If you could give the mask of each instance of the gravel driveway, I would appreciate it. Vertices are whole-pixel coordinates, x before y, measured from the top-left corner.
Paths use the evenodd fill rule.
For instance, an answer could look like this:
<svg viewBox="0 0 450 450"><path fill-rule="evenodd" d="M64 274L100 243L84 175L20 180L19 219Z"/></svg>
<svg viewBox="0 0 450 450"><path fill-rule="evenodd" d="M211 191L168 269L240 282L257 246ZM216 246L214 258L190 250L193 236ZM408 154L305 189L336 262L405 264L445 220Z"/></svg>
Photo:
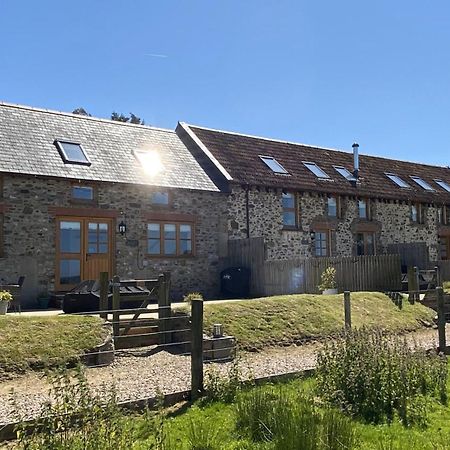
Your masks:
<svg viewBox="0 0 450 450"><path fill-rule="evenodd" d="M107 367L87 368L86 373L89 384L95 388L100 388L105 384L114 384L120 401L141 399L155 396L159 392L168 393L186 390L190 388L190 356L181 356L164 351L153 353L150 348L131 351L118 352L113 364ZM257 378L309 369L315 366L317 353L321 346L320 342L306 345L270 348L258 353L246 353L241 356L241 366L244 373L250 373ZM16 401L21 413L30 419L37 414L42 403L48 399L48 391L49 387L42 375L34 372L15 379L0 383L0 424L14 421L10 391L14 388ZM437 331L433 329L428 329L409 334L407 339L423 348L432 348L437 346ZM215 367L225 374L231 363L209 363L205 365L205 370Z"/></svg>

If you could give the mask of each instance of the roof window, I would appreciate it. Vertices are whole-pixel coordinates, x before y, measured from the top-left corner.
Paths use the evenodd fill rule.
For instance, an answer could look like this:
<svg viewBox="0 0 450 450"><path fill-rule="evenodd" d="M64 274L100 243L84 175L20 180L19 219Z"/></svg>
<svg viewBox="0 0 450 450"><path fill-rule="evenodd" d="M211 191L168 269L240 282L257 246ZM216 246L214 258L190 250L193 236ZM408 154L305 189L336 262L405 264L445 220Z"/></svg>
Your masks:
<svg viewBox="0 0 450 450"><path fill-rule="evenodd" d="M59 140L55 140L54 144L57 148L65 164L91 165L91 163L88 158L80 143Z"/></svg>
<svg viewBox="0 0 450 450"><path fill-rule="evenodd" d="M391 173L385 173L386 176L397 185L402 188L410 188L410 185L403 180L403 179L396 175Z"/></svg>
<svg viewBox="0 0 450 450"><path fill-rule="evenodd" d="M310 162L303 162L304 165L315 175L319 178L322 179L330 179L330 178L316 163Z"/></svg>
<svg viewBox="0 0 450 450"><path fill-rule="evenodd" d="M269 156L263 156L259 155L260 158L274 173L279 174L289 174L287 170L274 158Z"/></svg>
<svg viewBox="0 0 450 450"><path fill-rule="evenodd" d="M450 185L446 182L442 180L438 179L433 180L442 188L448 192L450 192Z"/></svg>
<svg viewBox="0 0 450 450"><path fill-rule="evenodd" d="M155 176L159 174L164 168L163 164L159 155L157 151L151 150L147 151L143 150L135 150L134 153L135 156L140 163L146 173L151 176Z"/></svg>
<svg viewBox="0 0 450 450"><path fill-rule="evenodd" d="M335 170L341 175L349 181L356 181L356 179L355 177L349 170L342 166L334 166Z"/></svg>
<svg viewBox="0 0 450 450"><path fill-rule="evenodd" d="M424 189L428 191L435 191L435 189L431 187L432 186L419 177L415 176L411 176L411 179Z"/></svg>

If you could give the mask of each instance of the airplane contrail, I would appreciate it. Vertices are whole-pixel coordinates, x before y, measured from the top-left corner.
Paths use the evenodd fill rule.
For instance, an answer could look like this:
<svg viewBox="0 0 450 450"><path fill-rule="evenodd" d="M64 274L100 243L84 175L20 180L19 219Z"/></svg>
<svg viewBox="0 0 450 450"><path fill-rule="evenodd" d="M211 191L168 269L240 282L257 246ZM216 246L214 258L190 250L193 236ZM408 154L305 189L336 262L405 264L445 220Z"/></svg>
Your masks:
<svg viewBox="0 0 450 450"><path fill-rule="evenodd" d="M161 54L147 53L143 55L146 56L160 58L168 58L168 55Z"/></svg>

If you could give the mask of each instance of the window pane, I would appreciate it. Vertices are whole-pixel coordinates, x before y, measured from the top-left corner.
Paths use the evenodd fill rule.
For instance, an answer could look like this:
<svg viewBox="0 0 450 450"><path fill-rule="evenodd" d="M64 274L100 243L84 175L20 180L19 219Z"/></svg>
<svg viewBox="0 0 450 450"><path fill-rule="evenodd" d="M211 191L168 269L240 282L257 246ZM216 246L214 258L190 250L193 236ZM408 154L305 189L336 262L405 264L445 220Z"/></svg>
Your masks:
<svg viewBox="0 0 450 450"><path fill-rule="evenodd" d="M287 170L278 162L275 158L267 156L260 156L260 158L274 173L283 174L288 174Z"/></svg>
<svg viewBox="0 0 450 450"><path fill-rule="evenodd" d="M181 240L180 243L180 251L182 255L191 254L192 252L192 241L190 240Z"/></svg>
<svg viewBox="0 0 450 450"><path fill-rule="evenodd" d="M327 208L328 216L335 217L337 216L337 201L335 197L329 197L327 200Z"/></svg>
<svg viewBox="0 0 450 450"><path fill-rule="evenodd" d="M418 220L417 210L417 206L416 205L412 205L411 208L411 218L413 222L417 222Z"/></svg>
<svg viewBox="0 0 450 450"><path fill-rule="evenodd" d="M350 181L356 181L356 179L352 173L351 173L345 168L341 166L334 166L335 170L341 175L345 178Z"/></svg>
<svg viewBox="0 0 450 450"><path fill-rule="evenodd" d="M359 200L358 203L359 213L359 217L362 218L367 218L367 205L365 200Z"/></svg>
<svg viewBox="0 0 450 450"><path fill-rule="evenodd" d="M282 204L283 208L295 208L295 199L293 194L291 193L283 193L282 196Z"/></svg>
<svg viewBox="0 0 450 450"><path fill-rule="evenodd" d="M295 227L296 225L295 216L295 212L291 211L287 211L283 213L283 225L286 226L290 226Z"/></svg>
<svg viewBox="0 0 450 450"><path fill-rule="evenodd" d="M168 205L169 203L169 196L168 192L153 192L151 196L151 202L152 204L161 205Z"/></svg>
<svg viewBox="0 0 450 450"><path fill-rule="evenodd" d="M424 189L430 191L434 191L435 189L431 187L431 185L427 182L419 177L415 176L411 176L411 177L413 180L415 182Z"/></svg>
<svg viewBox="0 0 450 450"><path fill-rule="evenodd" d="M80 222L69 222L65 221L60 223L60 253L80 253L81 247L81 229Z"/></svg>
<svg viewBox="0 0 450 450"><path fill-rule="evenodd" d="M148 238L157 239L161 238L160 237L160 224L159 224L151 223L153 224L148 224Z"/></svg>
<svg viewBox="0 0 450 450"><path fill-rule="evenodd" d="M159 255L161 252L160 242L159 238L157 239L149 239L148 242L148 253L152 255Z"/></svg>
<svg viewBox="0 0 450 450"><path fill-rule="evenodd" d="M97 244L90 243L88 246L88 253L97 253Z"/></svg>
<svg viewBox="0 0 450 450"><path fill-rule="evenodd" d="M303 162L304 165L315 175L319 178L325 179L329 179L330 178L317 164L309 162Z"/></svg>
<svg viewBox="0 0 450 450"><path fill-rule="evenodd" d="M364 236L362 233L358 233L356 237L357 255L360 256L364 255L365 254L364 249Z"/></svg>
<svg viewBox="0 0 450 450"><path fill-rule="evenodd" d="M180 225L180 239L191 239L192 235L192 232L191 225L183 224L185 225Z"/></svg>
<svg viewBox="0 0 450 450"><path fill-rule="evenodd" d="M176 240L165 240L164 243L164 254L167 255L175 255L176 253Z"/></svg>
<svg viewBox="0 0 450 450"><path fill-rule="evenodd" d="M164 224L164 238L167 239L171 239L175 240L176 238L176 225L174 224Z"/></svg>
<svg viewBox="0 0 450 450"><path fill-rule="evenodd" d="M373 234L367 234L366 237L367 255L374 255L375 253L375 242Z"/></svg>
<svg viewBox="0 0 450 450"><path fill-rule="evenodd" d="M316 256L327 256L327 233L325 232L316 232L315 235L315 252Z"/></svg>
<svg viewBox="0 0 450 450"><path fill-rule="evenodd" d="M81 148L80 144L65 142L58 141L58 143L65 155L65 159L69 162L76 162L85 164L89 164L89 161Z"/></svg>
<svg viewBox="0 0 450 450"><path fill-rule="evenodd" d="M81 279L80 268L80 261L75 259L73 260L60 260L60 285L69 284L76 284L80 283Z"/></svg>
<svg viewBox="0 0 450 450"><path fill-rule="evenodd" d="M98 252L104 254L108 252L108 246L109 245L101 243L103 244L99 244L99 248Z"/></svg>
<svg viewBox="0 0 450 450"><path fill-rule="evenodd" d="M84 186L74 186L72 189L72 196L74 199L87 200L93 200L94 196L94 192L92 187Z"/></svg>

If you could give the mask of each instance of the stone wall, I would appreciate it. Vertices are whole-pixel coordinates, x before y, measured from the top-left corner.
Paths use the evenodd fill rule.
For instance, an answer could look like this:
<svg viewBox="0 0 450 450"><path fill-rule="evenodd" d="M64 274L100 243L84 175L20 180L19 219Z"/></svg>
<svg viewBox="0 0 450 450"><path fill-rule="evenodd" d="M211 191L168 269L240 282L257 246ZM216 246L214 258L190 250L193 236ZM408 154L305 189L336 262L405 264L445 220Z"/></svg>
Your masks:
<svg viewBox="0 0 450 450"><path fill-rule="evenodd" d="M357 200L353 197L341 197L341 219L329 218L326 214L326 195L313 193L296 193L299 206L299 225L297 230L283 230L282 219L282 190L249 188L248 193L243 187L233 186L228 202L228 227L230 240L261 236L265 238L268 259L279 260L312 256L314 248L310 235L310 230L326 228L330 230L332 256L351 256L356 254L355 234L362 229L373 230L376 238L376 250L378 254L386 253L389 244L415 243L425 242L429 250L430 260L438 260L437 232L438 234L437 207L425 205L424 210L424 224L413 223L410 218L410 205L404 203L370 200L372 215L372 220L363 220L358 218ZM246 203L248 194L249 228L247 231Z"/></svg>
<svg viewBox="0 0 450 450"><path fill-rule="evenodd" d="M56 219L52 207L73 208L93 208L124 213L115 220L126 220L127 232L125 236L115 233L115 272L123 278L149 278L163 271L172 271L173 298L179 298L186 293L194 291L202 292L207 297L218 296L219 285L218 264L219 256L224 250L224 243L227 239L225 217L225 194L202 191L176 190L170 191L172 202L168 209L157 208L149 203L152 187L146 186L103 183L96 184L97 200L95 205L80 205L71 200L71 181L62 179L47 179L32 177L5 175L3 179L3 197L0 202L5 210L3 214L4 253L0 260L0 278L8 282L16 281L19 275L26 274L24 290L26 302L33 302L38 293L52 291L55 286L55 267ZM152 211L189 214L196 217L195 234L195 256L180 258L154 258L146 255L147 242L146 215Z"/></svg>

